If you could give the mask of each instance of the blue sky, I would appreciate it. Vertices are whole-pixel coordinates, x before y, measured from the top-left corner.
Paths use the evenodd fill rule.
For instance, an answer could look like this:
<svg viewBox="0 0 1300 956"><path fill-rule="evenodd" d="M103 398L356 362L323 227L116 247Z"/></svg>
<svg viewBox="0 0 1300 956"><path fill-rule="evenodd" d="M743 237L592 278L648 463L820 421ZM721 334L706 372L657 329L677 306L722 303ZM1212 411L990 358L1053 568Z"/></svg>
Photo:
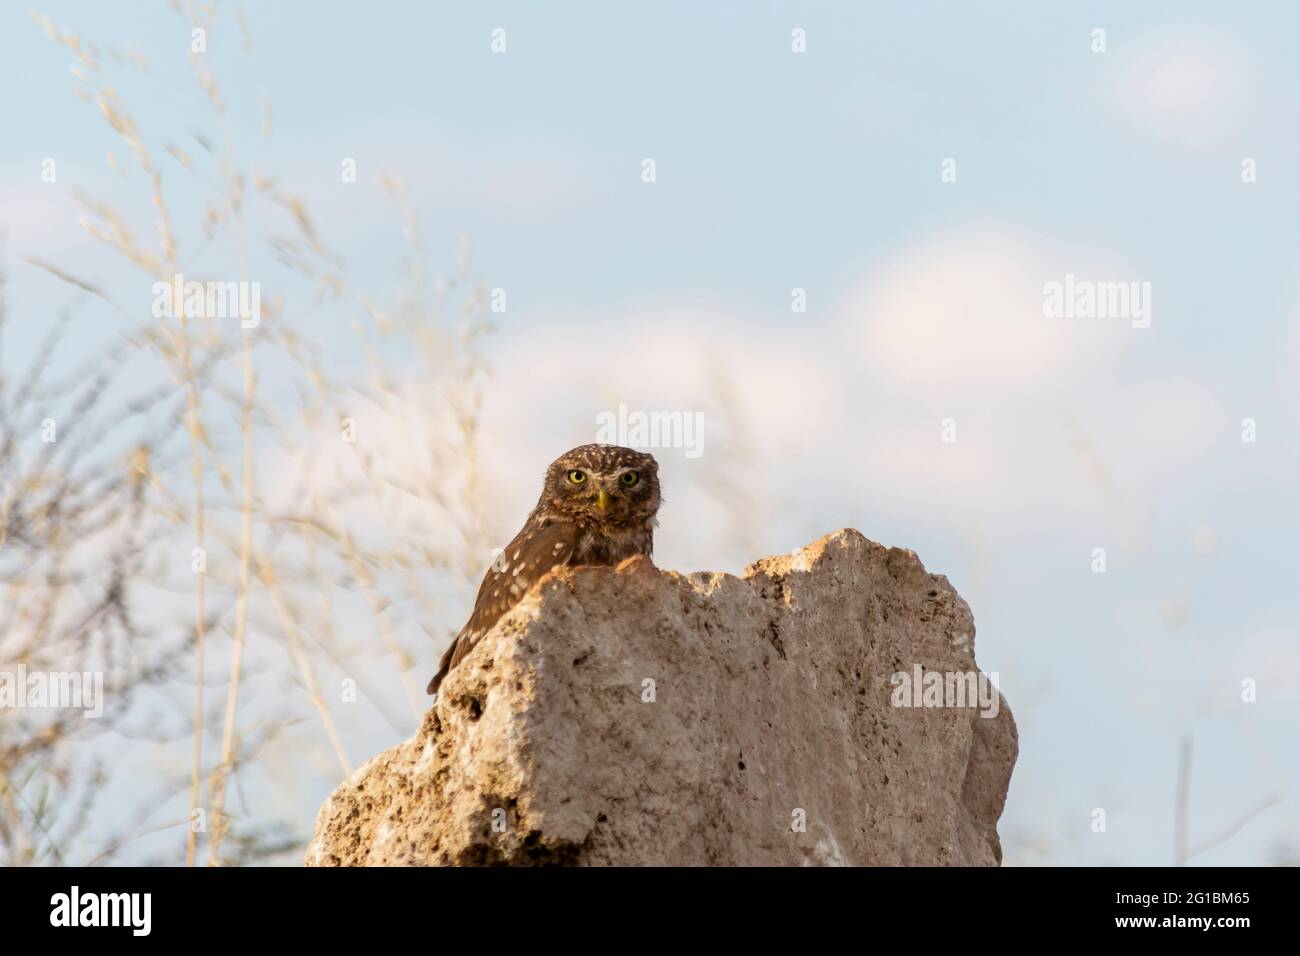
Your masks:
<svg viewBox="0 0 1300 956"><path fill-rule="evenodd" d="M759 554L726 549L707 474L716 459L663 454L667 499L657 554L668 567L730 569L848 524L887 544L912 548L972 603L980 665L997 672L1021 727L1022 751L1002 828L1012 862L1165 864L1171 859L1174 758L1180 734L1195 736L1192 842L1214 835L1265 795L1281 801L1197 863L1263 863L1280 840L1300 845L1300 785L1291 730L1300 714L1300 639L1294 615L1300 352L1296 96L1300 75L1291 46L1300 15L1291 5L1133 4L564 4L278 3L247 4L255 51L246 58L229 28L211 46L240 153L305 198L358 285L391 286L403 246L374 176L402 175L433 259L451 261L459 235L473 240L473 274L508 292L509 307L487 357L496 369L484 416L504 536L531 505L536 475L556 452L590 438L595 414L623 401L642 409L702 409L721 450L757 435L742 481L767 517L755 532ZM8 232L9 300L15 316L45 316L70 293L16 257L42 256L139 302L148 290L84 235L71 190L126 197L141 236L154 227L140 184L106 168L115 137L74 95L69 58L13 7L0 15L0 59L15 82L0 85L0 218ZM210 109L187 74L188 27L163 4L43 4L61 28L148 54L150 74L123 73L121 92L152 139L193 149L192 130L209 128ZM1151 283L1153 323L1139 330L1123 319L1048 319L1041 314L1042 285L1065 277ZM327 305L304 317L336 369L356 366L347 308ZM182 259L211 274L233 268L229 255L189 238ZM169 200L194 220L204 200L169 178ZM391 743L382 729L352 728L357 754ZM118 316L89 304L85 321L111 335ZM1260 681L1260 701L1246 706L1236 694L1243 677ZM252 267L271 283L275 264L259 246ZM260 98L270 101L274 137L261 139ZM40 322L17 323L18 349L35 341ZM1090 832L1094 807L1108 808L1108 833ZM357 160L358 183L340 183L340 162ZM791 289L807 290L808 312L791 312ZM40 181L44 158L58 160L58 182ZM807 30L807 53L791 52L793 28ZM1094 547L1107 548L1106 573L1089 568ZM1258 442L1240 441L1245 417L1258 422ZM954 419L958 441L940 442L940 421ZM287 231L270 212L256 222L266 233ZM506 53L490 51L495 28L506 30ZM655 159L656 182L641 181L643 159ZM1093 52L1093 29L1105 29L1106 52ZM1242 182L1244 159L1255 161L1257 181ZM717 402L719 374L737 398Z"/></svg>

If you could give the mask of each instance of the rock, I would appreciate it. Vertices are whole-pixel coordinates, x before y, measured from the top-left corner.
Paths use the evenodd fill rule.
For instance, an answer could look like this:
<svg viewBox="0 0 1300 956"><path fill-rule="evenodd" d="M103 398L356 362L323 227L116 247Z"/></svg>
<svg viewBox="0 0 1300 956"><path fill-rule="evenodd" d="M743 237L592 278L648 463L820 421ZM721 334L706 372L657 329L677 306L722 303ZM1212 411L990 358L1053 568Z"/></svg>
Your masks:
<svg viewBox="0 0 1300 956"><path fill-rule="evenodd" d="M322 806L306 859L308 865L639 865L998 865L1002 855L996 829L1017 752L1017 732L1010 710L994 688L987 706L898 706L939 699L909 685L917 670L975 677L973 615L944 577L927 573L914 552L878 545L846 529L788 555L759 560L737 577L719 573L680 574L659 570L642 557L615 568L569 568L548 576L453 670L415 737L367 761Z"/></svg>

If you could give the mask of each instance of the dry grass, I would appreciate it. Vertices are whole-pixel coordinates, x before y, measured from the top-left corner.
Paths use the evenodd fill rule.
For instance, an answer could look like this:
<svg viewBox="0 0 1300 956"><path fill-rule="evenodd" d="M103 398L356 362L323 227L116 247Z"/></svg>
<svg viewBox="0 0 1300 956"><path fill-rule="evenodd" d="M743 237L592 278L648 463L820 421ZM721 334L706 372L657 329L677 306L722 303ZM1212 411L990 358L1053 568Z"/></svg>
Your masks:
<svg viewBox="0 0 1300 956"><path fill-rule="evenodd" d="M287 818L265 794L298 786L307 772L335 781L352 771L337 711L368 703L398 733L409 733L425 706L417 663L432 660L445 636L441 601L461 594L491 553L479 503L477 449L483 378L484 290L471 282L468 244L449 278L430 280L415 218L395 178L378 184L394 202L408 250L399 291L388 297L355 290L304 197L288 193L235 148L227 98L203 59L192 55L193 79L209 103L212 134L194 133L194 153L151 135L118 94L112 71L149 69L142 54L109 53L41 16L33 17L41 32L75 57L80 96L115 135L129 161L109 160L126 184L110 199L79 194L84 229L132 273L111 283L32 258L27 265L61 281L72 302L11 382L3 346L7 316L0 290L0 666L23 663L31 670L100 670L106 674L107 714L96 722L75 711L0 710L0 859L9 864L111 862L247 863L296 851L312 808ZM206 317L150 318L137 292L181 273L196 279L222 246L238 265L238 276L217 272L210 279L262 282L262 324L235 334L231 320ZM452 428L419 435L431 458L426 479L392 475L370 441L341 442L338 423L345 418L372 420L402 406L410 380L424 381ZM350 311L368 368L363 378L331 370L303 317L320 305ZM60 348L79 310L111 311L120 326L86 368L67 371ZM415 535L399 520L383 525L395 494L438 523L439 536ZM212 7L174 4L174 14L208 30L210 44L226 28ZM199 222L182 222L170 203L180 190L207 197ZM32 446L46 416L59 422L58 442ZM260 144L272 136L270 103L242 104L262 117ZM321 464L339 446L352 456L346 472ZM275 367L277 393L268 396L258 377L262 367ZM189 556L196 547L206 552L206 573L189 574ZM282 464L272 481L256 465L270 456ZM245 52L252 49L252 30L242 17L237 25ZM391 708L391 681L402 686L406 707ZM206 706L209 689L225 690L218 711ZM310 742L299 763L286 767L281 753L296 752ZM278 279L250 263L278 262ZM292 470L290 493L281 494L286 466ZM132 223L149 220L153 242Z"/></svg>

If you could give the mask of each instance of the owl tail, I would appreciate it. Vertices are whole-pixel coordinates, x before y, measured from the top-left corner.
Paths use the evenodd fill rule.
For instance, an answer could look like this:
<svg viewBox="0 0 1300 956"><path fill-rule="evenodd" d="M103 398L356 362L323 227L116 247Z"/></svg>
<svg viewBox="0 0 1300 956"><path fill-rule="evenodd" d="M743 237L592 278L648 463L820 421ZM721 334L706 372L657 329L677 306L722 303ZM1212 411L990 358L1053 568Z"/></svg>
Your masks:
<svg viewBox="0 0 1300 956"><path fill-rule="evenodd" d="M440 659L438 672L431 679L426 689L426 694L431 695L436 694L443 680L451 668L454 651L458 642L458 638L450 644Z"/></svg>

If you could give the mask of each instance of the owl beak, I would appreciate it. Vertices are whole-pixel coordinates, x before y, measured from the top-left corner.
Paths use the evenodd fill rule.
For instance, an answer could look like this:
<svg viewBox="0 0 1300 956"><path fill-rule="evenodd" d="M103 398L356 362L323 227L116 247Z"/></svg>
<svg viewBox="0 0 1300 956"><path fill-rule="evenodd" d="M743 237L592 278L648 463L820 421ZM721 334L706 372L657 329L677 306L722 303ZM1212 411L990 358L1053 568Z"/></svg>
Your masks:
<svg viewBox="0 0 1300 956"><path fill-rule="evenodd" d="M598 508L603 512L607 510L611 498L604 487L599 489L597 503Z"/></svg>

